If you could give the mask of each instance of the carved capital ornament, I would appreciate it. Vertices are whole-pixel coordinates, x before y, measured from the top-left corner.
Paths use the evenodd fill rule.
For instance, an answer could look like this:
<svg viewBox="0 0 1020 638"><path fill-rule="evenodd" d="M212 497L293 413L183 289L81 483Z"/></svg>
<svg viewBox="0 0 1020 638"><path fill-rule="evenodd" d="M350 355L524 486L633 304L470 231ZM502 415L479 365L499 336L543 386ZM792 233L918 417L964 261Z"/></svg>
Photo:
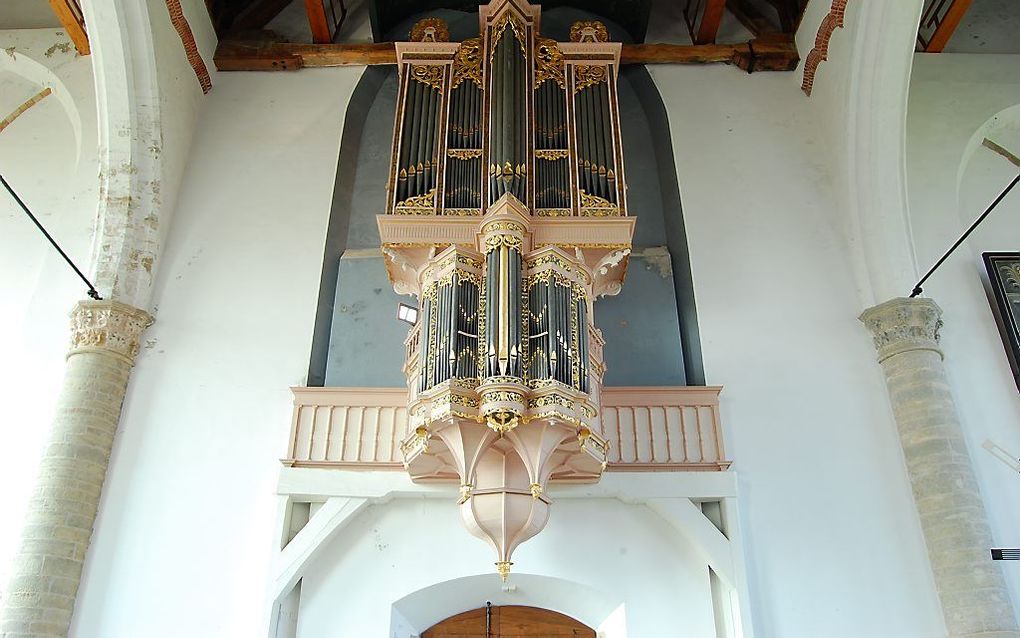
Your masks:
<svg viewBox="0 0 1020 638"><path fill-rule="evenodd" d="M71 345L68 357L84 352L100 352L120 357L132 364L140 348L140 336L153 322L152 317L144 311L115 301L79 301L71 313Z"/></svg>

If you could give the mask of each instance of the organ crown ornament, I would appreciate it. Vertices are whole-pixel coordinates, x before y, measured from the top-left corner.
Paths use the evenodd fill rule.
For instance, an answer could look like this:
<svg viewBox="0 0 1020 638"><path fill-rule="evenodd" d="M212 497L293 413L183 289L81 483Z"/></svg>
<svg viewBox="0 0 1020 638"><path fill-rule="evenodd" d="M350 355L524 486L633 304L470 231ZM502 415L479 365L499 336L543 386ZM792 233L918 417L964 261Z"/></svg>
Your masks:
<svg viewBox="0 0 1020 638"><path fill-rule="evenodd" d="M457 478L462 519L471 533L489 542L497 553L496 569L505 580L511 569L513 549L543 529L549 516L548 482L554 479L597 481L605 467L608 444L602 436L599 399L603 373L602 338L593 321L595 298L621 290L636 220L627 215L616 84L621 44L609 42L606 27L598 22L577 23L571 32L573 43L539 37L540 8L519 0L495 0L479 9L480 36L460 43L444 42L445 25L431 18L417 24L408 43L396 43L400 80L386 213L377 217L389 277L398 293L416 295L420 305L419 319L408 336L405 368L409 391L410 434L401 446L406 466L413 479Z"/></svg>

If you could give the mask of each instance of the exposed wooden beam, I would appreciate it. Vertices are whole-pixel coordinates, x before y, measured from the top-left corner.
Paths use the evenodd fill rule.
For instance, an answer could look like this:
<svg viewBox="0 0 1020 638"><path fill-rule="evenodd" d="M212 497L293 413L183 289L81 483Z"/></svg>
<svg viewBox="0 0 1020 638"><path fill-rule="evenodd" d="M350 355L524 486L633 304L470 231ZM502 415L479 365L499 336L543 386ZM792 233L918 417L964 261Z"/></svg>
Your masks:
<svg viewBox="0 0 1020 638"><path fill-rule="evenodd" d="M325 7L322 0L304 0L305 7L309 22L309 26L312 33L312 42L319 44L332 43L332 34L329 28L329 23L325 11Z"/></svg>
<svg viewBox="0 0 1020 638"><path fill-rule="evenodd" d="M725 10L726 0L705 0L705 5L700 24L694 38L694 43L699 45L715 43L723 15Z"/></svg>
<svg viewBox="0 0 1020 638"><path fill-rule="evenodd" d="M49 4L71 39L78 53L83 56L90 54L90 46L81 9L78 0L49 0Z"/></svg>
<svg viewBox="0 0 1020 638"><path fill-rule="evenodd" d="M767 37L756 39L746 43L732 44L683 45L667 44L623 44L620 64L698 64L721 63L732 64L748 72L765 71L790 71L795 69L799 60L799 56L792 38L781 34L774 34Z"/></svg>
<svg viewBox="0 0 1020 638"><path fill-rule="evenodd" d="M952 0L950 5L925 48L925 52L936 53L943 51L955 31L972 3L972 0Z"/></svg>
<svg viewBox="0 0 1020 638"><path fill-rule="evenodd" d="M318 67L397 64L393 43L366 44L305 44L287 43L220 41L214 60L219 71L237 71L294 70L304 67ZM621 64L698 64L721 63L732 64L750 72L759 71L789 71L795 69L799 58L792 38L779 34L764 38L759 38L748 43L734 44L683 45L669 44L623 44Z"/></svg>

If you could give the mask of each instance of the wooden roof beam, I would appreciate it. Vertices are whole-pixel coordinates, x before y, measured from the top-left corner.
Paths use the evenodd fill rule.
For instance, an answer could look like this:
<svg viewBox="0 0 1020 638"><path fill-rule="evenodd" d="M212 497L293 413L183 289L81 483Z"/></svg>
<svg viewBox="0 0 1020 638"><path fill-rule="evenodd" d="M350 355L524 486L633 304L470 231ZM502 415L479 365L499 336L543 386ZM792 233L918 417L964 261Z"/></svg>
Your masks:
<svg viewBox="0 0 1020 638"><path fill-rule="evenodd" d="M937 26L932 36L924 47L924 52L935 53L942 52L965 15L973 0L951 0L951 4L940 21L935 16L931 17L937 21Z"/></svg>
<svg viewBox="0 0 1020 638"><path fill-rule="evenodd" d="M696 28L691 28L691 35L695 45L715 44L726 5L726 0L704 0L704 6L700 16L700 22L696 21Z"/></svg>
<svg viewBox="0 0 1020 638"><path fill-rule="evenodd" d="M396 64L396 55L393 43L363 44L311 44L260 42L221 41L213 58L219 71L245 71L294 70L304 67L324 67L354 65L375 65ZM699 64L722 63L734 65L749 72L760 71L789 71L795 69L799 58L795 45L791 37L779 34L738 44L677 45L673 44L623 44L620 64Z"/></svg>
<svg viewBox="0 0 1020 638"><path fill-rule="evenodd" d="M90 46L81 9L78 0L49 0L49 4L73 43L79 55L85 56L90 54Z"/></svg>

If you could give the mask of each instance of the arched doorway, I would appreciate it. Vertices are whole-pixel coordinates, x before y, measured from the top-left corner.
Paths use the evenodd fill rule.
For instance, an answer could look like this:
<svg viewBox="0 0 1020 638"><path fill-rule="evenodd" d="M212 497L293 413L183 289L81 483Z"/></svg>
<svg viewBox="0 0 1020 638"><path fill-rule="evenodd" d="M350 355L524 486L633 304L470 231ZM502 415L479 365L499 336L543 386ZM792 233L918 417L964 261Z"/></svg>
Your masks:
<svg viewBox="0 0 1020 638"><path fill-rule="evenodd" d="M564 637L595 638L595 631L570 617L553 611L528 606L493 606L488 609L484 607L459 614L441 621L424 632L420 638L545 638ZM490 611L488 636L486 632L486 611Z"/></svg>

